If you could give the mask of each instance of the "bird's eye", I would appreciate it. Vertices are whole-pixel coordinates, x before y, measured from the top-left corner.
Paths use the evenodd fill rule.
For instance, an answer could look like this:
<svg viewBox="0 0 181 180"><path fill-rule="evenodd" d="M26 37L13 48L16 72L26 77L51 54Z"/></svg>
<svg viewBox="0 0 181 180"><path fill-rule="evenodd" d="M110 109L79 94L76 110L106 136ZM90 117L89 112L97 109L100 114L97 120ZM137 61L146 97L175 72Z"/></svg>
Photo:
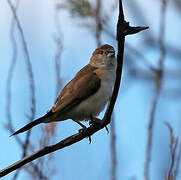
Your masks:
<svg viewBox="0 0 181 180"><path fill-rule="evenodd" d="M101 51L100 50L99 54L103 54L105 52Z"/></svg>

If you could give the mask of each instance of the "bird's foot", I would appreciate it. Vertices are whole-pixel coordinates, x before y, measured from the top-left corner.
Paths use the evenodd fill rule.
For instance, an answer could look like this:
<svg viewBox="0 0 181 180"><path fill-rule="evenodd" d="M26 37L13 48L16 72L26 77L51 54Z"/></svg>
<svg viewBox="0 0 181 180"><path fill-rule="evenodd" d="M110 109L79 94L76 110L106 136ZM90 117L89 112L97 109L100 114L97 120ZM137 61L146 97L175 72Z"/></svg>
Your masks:
<svg viewBox="0 0 181 180"><path fill-rule="evenodd" d="M91 117L89 123L89 125L96 126L100 126L101 122L101 120L92 116Z"/></svg>
<svg viewBox="0 0 181 180"><path fill-rule="evenodd" d="M81 133L84 133L87 129L87 127L86 126L82 126L83 128L78 130L80 134ZM89 144L91 144L91 136L86 137L89 139Z"/></svg>
<svg viewBox="0 0 181 180"><path fill-rule="evenodd" d="M100 126L101 124L101 120L92 116L91 117L89 123L89 125L96 126ZM107 132L108 135L109 133L109 131L107 126L105 126L105 128Z"/></svg>

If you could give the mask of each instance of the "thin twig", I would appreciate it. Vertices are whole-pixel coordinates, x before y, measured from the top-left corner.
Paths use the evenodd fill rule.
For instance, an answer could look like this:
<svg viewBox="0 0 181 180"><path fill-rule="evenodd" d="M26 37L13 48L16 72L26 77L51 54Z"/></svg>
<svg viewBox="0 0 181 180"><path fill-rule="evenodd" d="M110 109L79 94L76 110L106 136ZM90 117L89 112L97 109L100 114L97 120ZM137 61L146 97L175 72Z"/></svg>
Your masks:
<svg viewBox="0 0 181 180"><path fill-rule="evenodd" d="M179 172L180 163L181 157L181 146L178 146L179 150L176 161L174 175L174 179L176 180L178 176Z"/></svg>
<svg viewBox="0 0 181 180"><path fill-rule="evenodd" d="M34 78L32 68L32 67L29 54L27 44L25 40L24 33L16 13L16 11L13 5L10 0L7 0L8 3L11 9L17 25L18 30L20 34L20 36L23 46L23 50L26 60L27 68L29 76L30 84L29 82L31 93L31 108L30 106L31 113L29 117L30 120L33 120L35 115L35 95Z"/></svg>
<svg viewBox="0 0 181 180"><path fill-rule="evenodd" d="M12 47L13 53L12 57L12 61L10 67L7 80L7 102L6 111L8 123L6 127L10 132L14 132L13 124L12 124L11 107L11 99L12 92L11 94L12 87L11 89L12 84L12 80L15 66L16 65L17 57L17 45L16 40L14 35L15 25L15 21L13 16L12 19L10 31L10 36ZM18 176L19 172L19 170L14 174L13 179L14 180L16 180ZM16 137L16 141L20 144L22 145L23 143L19 137ZM16 12L19 4L19 0L16 3L15 8L15 10Z"/></svg>
<svg viewBox="0 0 181 180"><path fill-rule="evenodd" d="M56 98L57 96L60 91L61 84L60 71L60 57L62 53L62 43L60 38L58 37L53 38L55 39L55 42L57 47L55 57L55 62L56 78L56 83L57 81L56 86Z"/></svg>
<svg viewBox="0 0 181 180"><path fill-rule="evenodd" d="M55 24L57 32L57 34L54 38L54 39L56 46L55 61L56 78L56 91L55 95L57 98L57 96L60 91L61 85L60 70L60 64L61 60L60 60L63 48L62 39L62 34L60 30L59 17L57 8L55 8L55 12L54 16Z"/></svg>
<svg viewBox="0 0 181 180"><path fill-rule="evenodd" d="M7 102L6 107L6 114L8 122L7 127L12 129L12 122L11 109L12 95L11 91L12 89L11 85L12 87L12 81L14 70L16 64L17 58L17 45L16 40L14 34L15 27L15 23L14 18L12 18L10 30L10 34L9 34L11 42L13 52L12 57L12 59L8 74L7 83L7 94L6 98ZM15 7L15 11L17 10L19 2L19 0L18 0Z"/></svg>
<svg viewBox="0 0 181 180"><path fill-rule="evenodd" d="M9 34L12 46L12 51L13 51L11 64L9 69L7 81L7 88L6 86L7 91L6 102L7 100L6 107L6 114L8 123L6 124L6 128L12 133L14 132L14 128L13 128L11 112L12 98L12 92L11 94L12 88L12 80L15 67L17 60L17 45L14 32L15 28L15 21L13 16L11 23L10 32L10 34ZM22 142L20 138L18 137L16 137L16 141L20 144L22 144ZM15 12L17 9L19 4L19 0L16 3L15 8Z"/></svg>
<svg viewBox="0 0 181 180"><path fill-rule="evenodd" d="M97 46L100 46L101 44L101 35L102 27L100 13L102 4L102 0L96 0L96 7L95 14L96 28L95 36L96 38Z"/></svg>
<svg viewBox="0 0 181 180"><path fill-rule="evenodd" d="M155 122L155 118L156 110L158 102L160 92L162 87L163 69L163 64L165 57L165 48L164 41L165 23L166 5L166 0L162 0L161 16L160 21L160 26L159 39L158 41L160 49L160 56L158 61L159 67L156 74L155 83L155 91L153 97L152 105L151 109L150 118L148 126L148 133L147 140L146 153L144 169L144 176L145 180L149 180L149 171L151 158L151 154L153 141L153 129Z"/></svg>
<svg viewBox="0 0 181 180"><path fill-rule="evenodd" d="M178 142L178 138L175 138L174 135L172 126L167 122L165 122L165 123L169 130L170 136L170 149L171 159L171 163L168 174L166 178L166 180L175 180L174 175L173 169L175 165L176 150L177 148Z"/></svg>
<svg viewBox="0 0 181 180"><path fill-rule="evenodd" d="M115 120L113 115L110 125L111 129L111 135L110 139L111 137L110 143L111 141L110 145L111 153L111 173L110 180L116 180L116 169L117 163L116 148L116 141L115 126Z"/></svg>
<svg viewBox="0 0 181 180"><path fill-rule="evenodd" d="M144 174L145 180L149 180L149 170L151 158L151 154L153 139L153 128L155 121L155 114L157 105L160 92L161 88L161 78L159 77L156 81L156 86L152 102L152 105L150 114L150 118L148 128L147 144L146 149L146 155L144 169Z"/></svg>
<svg viewBox="0 0 181 180"><path fill-rule="evenodd" d="M31 112L29 116L29 120L32 121L34 119L35 115L35 95L34 78L32 68L32 67L28 50L24 35L23 30L20 23L16 13L16 8L15 8L10 0L7 0L8 3L10 8L11 8L12 14L13 12L13 17L17 25L17 28L19 32L23 47L23 51L25 56L26 61L25 61L27 65L27 70L29 77L30 83L29 83L31 95L30 93L31 100L30 111ZM26 156L28 148L29 142L31 131L28 131L26 137L25 142L23 144L23 149L22 158ZM19 173L19 170L18 170L14 177L14 180L16 179Z"/></svg>
<svg viewBox="0 0 181 180"><path fill-rule="evenodd" d="M33 177L34 173L34 171L37 175L39 180L49 180L49 178L43 174L39 167L37 166L39 165L36 165L32 162L30 162L30 166L32 169L31 173L30 171L30 170L29 166L28 169L25 165L25 168L29 174L31 174Z"/></svg>

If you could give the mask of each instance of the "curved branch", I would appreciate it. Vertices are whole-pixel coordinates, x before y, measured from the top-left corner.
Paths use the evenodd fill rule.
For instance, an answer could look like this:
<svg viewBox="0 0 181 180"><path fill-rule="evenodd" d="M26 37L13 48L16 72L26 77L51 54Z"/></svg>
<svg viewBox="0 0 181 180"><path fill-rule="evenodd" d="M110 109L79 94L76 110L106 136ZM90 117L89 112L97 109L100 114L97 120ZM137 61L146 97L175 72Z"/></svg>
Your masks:
<svg viewBox="0 0 181 180"><path fill-rule="evenodd" d="M123 59L124 51L125 36L131 33L128 32L132 32L136 33L145 29L145 27L130 27L128 23L124 20L124 17L122 5L122 1L120 0L119 1L119 17L117 27L117 35L118 47L117 62L117 66L116 79L113 94L110 103L102 120L101 119L101 123L95 126L96 125L91 125L90 127L85 130L66 138L58 143L50 146L48 146L30 155L18 161L4 169L0 171L0 177L2 177L17 169L30 162L36 159L45 155L61 149L71 145L82 140L83 139L92 135L103 128L110 123L111 117L117 97L119 89L122 72Z"/></svg>
<svg viewBox="0 0 181 180"><path fill-rule="evenodd" d="M31 105L30 109L31 111L30 118L29 116L30 121L34 119L35 113L35 94L34 77L32 67L29 54L27 45L24 35L24 33L19 20L17 16L17 14L15 8L10 0L7 0L8 3L10 8L11 8L11 10L13 14L13 16L17 25L17 28L19 32L23 47L23 52L25 56L26 61L25 61L27 65L27 69L29 77L30 82L29 84L32 96L31 94Z"/></svg>

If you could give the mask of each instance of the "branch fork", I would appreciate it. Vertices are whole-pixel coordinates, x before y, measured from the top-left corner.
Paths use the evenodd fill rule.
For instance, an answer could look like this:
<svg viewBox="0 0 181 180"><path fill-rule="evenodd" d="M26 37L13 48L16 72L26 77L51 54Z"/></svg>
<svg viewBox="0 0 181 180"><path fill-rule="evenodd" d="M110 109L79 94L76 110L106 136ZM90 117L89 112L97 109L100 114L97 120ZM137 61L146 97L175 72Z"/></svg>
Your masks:
<svg viewBox="0 0 181 180"><path fill-rule="evenodd" d="M133 27L129 25L130 23L125 21L125 20L121 22L118 21L117 32L117 40L118 40L124 36L129 35L135 34L141 31L145 30L149 28L148 26L141 26Z"/></svg>

